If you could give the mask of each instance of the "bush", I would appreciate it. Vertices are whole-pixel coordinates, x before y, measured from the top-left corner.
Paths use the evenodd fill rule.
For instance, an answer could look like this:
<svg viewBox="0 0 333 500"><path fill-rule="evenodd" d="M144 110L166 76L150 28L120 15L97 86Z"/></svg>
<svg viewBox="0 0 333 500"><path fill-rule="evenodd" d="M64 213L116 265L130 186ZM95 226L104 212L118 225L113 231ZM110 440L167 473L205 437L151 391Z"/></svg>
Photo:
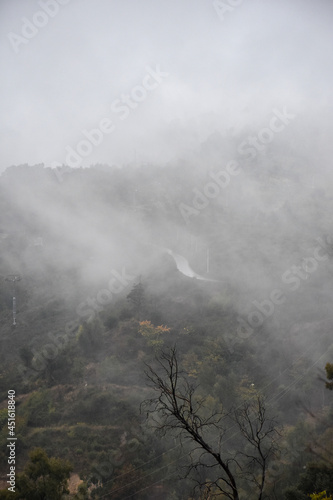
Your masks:
<svg viewBox="0 0 333 500"><path fill-rule="evenodd" d="M114 328L118 325L118 319L116 316L112 315L111 315L107 317L104 323L105 327L110 330Z"/></svg>
<svg viewBox="0 0 333 500"><path fill-rule="evenodd" d="M21 407L21 413L27 420L27 424L33 427L43 427L47 426L50 422L51 418L50 419L51 399L49 393L45 390L39 390L31 395L28 400L23 403Z"/></svg>

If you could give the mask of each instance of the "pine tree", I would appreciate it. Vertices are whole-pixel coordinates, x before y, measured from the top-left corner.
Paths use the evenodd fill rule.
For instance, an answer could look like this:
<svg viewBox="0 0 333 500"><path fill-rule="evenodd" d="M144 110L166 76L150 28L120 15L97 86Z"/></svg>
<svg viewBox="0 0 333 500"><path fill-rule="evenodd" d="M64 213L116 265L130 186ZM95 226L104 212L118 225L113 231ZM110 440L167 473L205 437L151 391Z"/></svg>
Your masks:
<svg viewBox="0 0 333 500"><path fill-rule="evenodd" d="M143 306L145 301L145 294L144 287L140 281L139 283L135 284L130 292L127 296L127 298L133 305L137 312L141 312Z"/></svg>

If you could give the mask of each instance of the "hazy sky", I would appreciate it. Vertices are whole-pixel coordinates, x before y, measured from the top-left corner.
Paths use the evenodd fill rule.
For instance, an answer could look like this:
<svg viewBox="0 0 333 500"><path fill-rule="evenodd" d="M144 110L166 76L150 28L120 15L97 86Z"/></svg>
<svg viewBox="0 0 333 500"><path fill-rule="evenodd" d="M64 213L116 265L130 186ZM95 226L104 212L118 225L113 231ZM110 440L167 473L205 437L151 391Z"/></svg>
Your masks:
<svg viewBox="0 0 333 500"><path fill-rule="evenodd" d="M308 121L314 113L318 117L324 111L332 116L332 33L333 5L332 0L252 0L219 2L229 7L219 15L211 0L0 0L0 53L2 65L1 92L1 155L0 171L13 164L40 163L51 166L56 162L67 163L69 151L82 151L76 158L71 157L72 166L81 164L85 166L98 162L120 165L127 162L157 162L162 164L195 150L214 130L241 129L246 125L259 123L275 107L285 106ZM87 134L102 125L104 131L89 137L95 144L87 142Z"/></svg>

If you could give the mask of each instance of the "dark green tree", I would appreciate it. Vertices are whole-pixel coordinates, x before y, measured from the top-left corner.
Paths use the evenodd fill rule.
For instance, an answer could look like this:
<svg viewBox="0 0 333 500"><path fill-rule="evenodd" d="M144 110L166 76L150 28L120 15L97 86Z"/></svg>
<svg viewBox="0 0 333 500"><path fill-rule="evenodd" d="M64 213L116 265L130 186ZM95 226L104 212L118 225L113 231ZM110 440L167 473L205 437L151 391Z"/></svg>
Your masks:
<svg viewBox="0 0 333 500"><path fill-rule="evenodd" d="M16 496L16 492L7 491L9 490L7 489L3 490L0 490L0 500L15 500L19 497Z"/></svg>
<svg viewBox="0 0 333 500"><path fill-rule="evenodd" d="M33 358L33 354L31 350L26 346L22 346L19 350L20 357L26 367L30 368L31 367L31 363Z"/></svg>
<svg viewBox="0 0 333 500"><path fill-rule="evenodd" d="M333 380L333 364L329 363L327 363L325 367L327 379L331 381ZM330 390L333 390L333 382L326 382L326 388Z"/></svg>
<svg viewBox="0 0 333 500"><path fill-rule="evenodd" d="M17 475L16 486L16 491L8 497L7 490L0 491L0 500L10 498L14 500L61 500L65 494L69 493L67 485L72 469L72 465L67 461L57 458L49 458L46 453L42 448L36 448L29 453L30 459L24 469L23 473Z"/></svg>
<svg viewBox="0 0 333 500"><path fill-rule="evenodd" d="M328 496L333 495L333 468L328 466L325 464L308 464L304 473L300 475L299 481L297 487L288 488L285 492L285 500L309 500L309 495L315 493L319 493L325 490Z"/></svg>
<svg viewBox="0 0 333 500"><path fill-rule="evenodd" d="M78 343L81 348L84 355L87 356L94 355L98 350L102 349L103 345L103 340L104 326L99 318L94 318L93 321L84 322L79 328L78 333Z"/></svg>
<svg viewBox="0 0 333 500"><path fill-rule="evenodd" d="M145 302L145 294L144 287L140 281L139 283L135 284L130 292L127 296L127 298L132 304L137 312L139 313L141 312Z"/></svg>

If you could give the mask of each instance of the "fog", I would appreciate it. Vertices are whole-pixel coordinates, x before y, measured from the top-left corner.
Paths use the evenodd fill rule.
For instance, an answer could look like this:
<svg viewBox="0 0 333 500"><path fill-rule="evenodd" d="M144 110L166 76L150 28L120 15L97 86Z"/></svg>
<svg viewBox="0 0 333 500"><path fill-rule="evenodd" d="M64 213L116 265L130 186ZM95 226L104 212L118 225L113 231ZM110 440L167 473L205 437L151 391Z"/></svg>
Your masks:
<svg viewBox="0 0 333 500"><path fill-rule="evenodd" d="M43 2L3 2L1 6L1 55L6 71L1 83L1 170L21 164L21 184L10 183L10 169L2 176L7 199L35 219L44 239L45 260L65 269L77 266L82 279L100 286L112 268L128 267L138 276L158 261L166 248L188 260L192 276L203 276L230 285L237 291L239 309L251 307L253 300L262 300L281 284L282 275L313 253L318 238L331 234L332 176L330 165L332 154L331 128L332 124L331 2L245 2L224 11L218 2L140 2L71 1L42 8ZM90 184L88 173L77 184L71 171L97 164L111 166L99 168L108 183L107 172L126 183L124 201L114 204L98 192L101 184ZM27 189L24 179L34 164L44 165L46 174L40 180L37 166L35 190ZM312 285L330 270L330 265L323 261L314 272ZM162 196L161 215L153 221L146 215ZM308 293L310 281L303 281ZM112 199L116 188L108 191ZM205 219L200 230L199 219Z"/></svg>
<svg viewBox="0 0 333 500"><path fill-rule="evenodd" d="M315 376L332 357L331 338L333 287L333 183L332 32L332 1L282 0L230 2L139 0L108 1L104 0L2 1L0 6L0 54L3 69L0 94L1 130L0 196L1 276L18 273L23 277L18 298L21 325L27 329L39 304L60 298L66 305L67 319L88 318L89 313L82 314L87 298L109 295L115 278L126 287L114 299L127 295L133 283L142 282L152 296L179 304L195 303L194 294L209 299L215 308L231 308L235 316L234 330L223 336L228 352L264 330L259 356L269 374L271 354L277 351L291 361L304 354ZM136 383L135 374L128 373L128 380ZM110 303L99 300L99 310Z"/></svg>
<svg viewBox="0 0 333 500"><path fill-rule="evenodd" d="M1 2L1 60L5 70L1 85L1 170L12 164L66 163L67 147L75 148L85 137L81 131L96 128L105 117L113 121L114 129L87 157L82 156L82 166L88 166L97 162L121 165L128 163L156 162L163 164L180 157L191 157L199 144L215 131L242 130L247 126L258 127L272 108L284 106L313 127L310 136L314 133L313 115L320 129L326 121L331 122L330 101L332 75L331 28L332 4L328 1L241 2L224 14L211 2L195 1L169 2L146 0L139 4L130 0L119 2L69 0L60 5L56 14L36 17L37 31L29 25L41 8L38 2L13 0ZM166 73L155 89L149 91L142 101L132 104L127 117L111 108L112 104L141 84L147 73L147 67ZM325 149L332 147L326 142Z"/></svg>

